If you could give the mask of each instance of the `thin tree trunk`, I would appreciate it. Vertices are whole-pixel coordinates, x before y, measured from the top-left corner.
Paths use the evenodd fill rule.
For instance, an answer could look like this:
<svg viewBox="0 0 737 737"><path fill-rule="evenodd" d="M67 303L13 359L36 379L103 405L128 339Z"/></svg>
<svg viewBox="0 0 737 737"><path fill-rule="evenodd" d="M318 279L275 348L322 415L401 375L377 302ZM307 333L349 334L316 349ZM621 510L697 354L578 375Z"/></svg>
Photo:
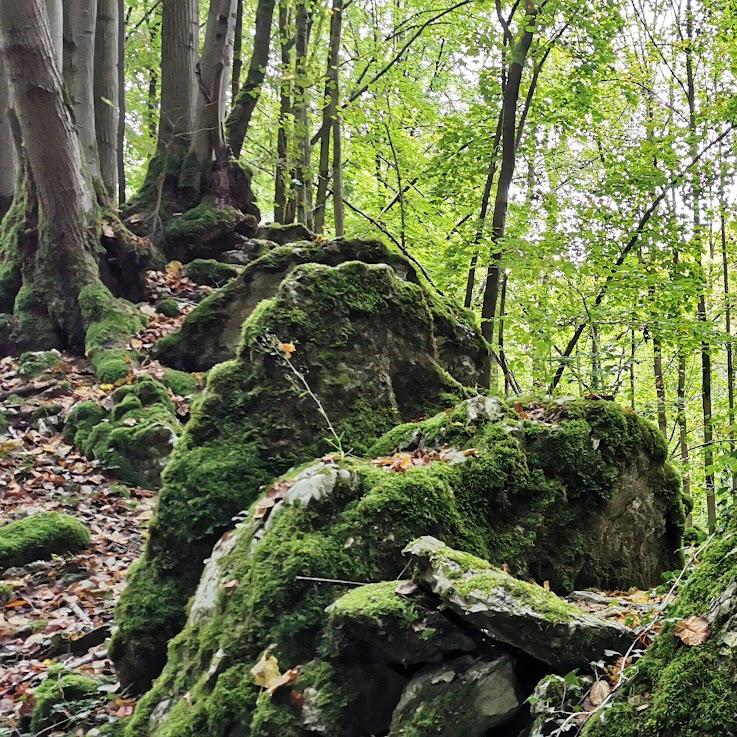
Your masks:
<svg viewBox="0 0 737 737"><path fill-rule="evenodd" d="M636 347L636 338L634 329L630 329L630 334L630 356L629 377L630 399L630 406L632 410L636 409L635 403L636 403L635 397L636 381L635 369Z"/></svg>
<svg viewBox="0 0 737 737"><path fill-rule="evenodd" d="M505 338L504 331L506 311L506 303L508 279L508 275L505 273L502 280L499 311L498 349L499 360L502 365L506 365L505 346ZM510 388L510 383L508 374L505 370L504 375L504 395L508 396Z"/></svg>
<svg viewBox="0 0 737 737"><path fill-rule="evenodd" d="M688 436L686 412L686 356L679 347L678 362L677 401L677 422L679 430L679 449L681 461L682 489L685 496L691 497L691 489L689 467L690 463L688 443Z"/></svg>
<svg viewBox="0 0 737 737"><path fill-rule="evenodd" d="M653 336L653 369L657 403L657 411L658 427L665 438L668 434L667 419L666 389L663 372L662 353L662 344L659 336Z"/></svg>
<svg viewBox="0 0 737 737"><path fill-rule="evenodd" d="M342 237L344 234L344 213L342 161L342 142L341 119L336 117L333 123L333 199L334 229L336 237Z"/></svg>
<svg viewBox="0 0 737 737"><path fill-rule="evenodd" d="M531 1L527 6L522 31L512 50L503 99L502 156L500 175L497 187L492 222L492 236L493 250L485 284L481 315L483 337L492 344L499 286L499 263L501 259L501 242L504 238L509 197L509 192L516 164L517 133L516 114L524 66L533 38L537 8ZM484 368L482 382L489 386L491 378L491 358Z"/></svg>
<svg viewBox="0 0 737 737"><path fill-rule="evenodd" d="M92 183L85 174L84 155L64 97L62 77L52 44L47 13L42 0L3 0L0 4L0 39L16 114L38 206L38 231L29 252L22 254L22 273L27 299L32 294L43 301L43 308L64 338L73 345L80 345L83 339L85 323L78 301L81 288L98 280L97 262L92 253L97 246L96 199Z"/></svg>
<svg viewBox="0 0 737 737"><path fill-rule="evenodd" d="M314 215L314 228L316 233L322 233L324 229L325 214L330 174L330 142L335 139L339 96L339 59L342 25L343 0L333 0L332 9L328 55L327 59L322 124L320 134L320 147L318 183ZM332 191L335 195L335 186Z"/></svg>
<svg viewBox="0 0 737 737"><path fill-rule="evenodd" d="M223 128L225 100L232 57L236 15L236 0L211 0L204 45L200 59L197 65L198 95L195 116L195 130L192 138L191 149L200 163L205 165L215 162L217 166L226 163L228 157Z"/></svg>
<svg viewBox="0 0 737 737"><path fill-rule="evenodd" d="M716 507L712 441L713 441L713 429L711 383L711 350L709 340L704 337L701 346L702 389L703 442L704 446L704 467L708 523L710 532L714 532L716 525ZM696 155L697 115L695 85L693 62L693 46L694 34L692 1L686 0L686 37L687 41L685 49L687 84L687 93L689 113L690 151L692 157ZM701 187L698 168L694 168L691 179L694 240L700 262L703 254L701 212ZM707 283L699 296L697 311L698 320L706 331L708 320L706 302L706 292L708 285L708 276Z"/></svg>
<svg viewBox="0 0 737 737"><path fill-rule="evenodd" d="M164 0L162 19L161 52L161 100L158 135L158 151L183 149L188 148L194 125L194 113L197 96L197 80L196 73L199 41L199 0Z"/></svg>
<svg viewBox="0 0 737 737"><path fill-rule="evenodd" d="M116 148L116 158L118 185L118 204L122 205L126 198L125 148L126 105L125 82L125 0L117 0L118 14L117 64L118 68L117 113L118 118Z"/></svg>
<svg viewBox="0 0 737 737"><path fill-rule="evenodd" d="M296 51L295 68L296 75L295 96L295 134L298 152L296 173L297 185L297 220L310 228L312 211L311 200L311 144L308 120L307 57L309 42L309 12L307 6L308 0L298 0L296 7L296 16L295 47Z"/></svg>
<svg viewBox="0 0 737 737"><path fill-rule="evenodd" d="M236 23L233 47L233 62L231 80L231 98L234 104L236 99L240 85L240 78L243 64L242 60L243 46L243 17L244 13L243 0L237 0L236 13ZM254 36L254 43L258 39Z"/></svg>
<svg viewBox="0 0 737 737"><path fill-rule="evenodd" d="M730 449L734 452L735 446L735 397L734 374L734 361L732 335L732 312L730 288L727 240L727 230L725 188L725 176L724 165L720 155L719 213L720 223L720 238L723 279L723 289L725 300L725 333L727 337L725 348L726 352L726 362L728 401L728 434L730 442ZM732 494L737 494L737 470L730 473Z"/></svg>
<svg viewBox="0 0 737 737"><path fill-rule="evenodd" d="M11 126L10 115L10 93L7 76L0 56L0 220L12 203L15 188L17 173L17 166L16 149Z"/></svg>
<svg viewBox="0 0 737 737"><path fill-rule="evenodd" d="M64 0L64 77L65 87L71 101L75 122L87 168L95 181L100 181L100 169L95 122L94 71L95 61L95 34L97 10L97 0Z"/></svg>
<svg viewBox="0 0 737 737"><path fill-rule="evenodd" d="M119 65L118 47L119 29L118 0L98 0L97 12L95 48L94 101L97 145L102 178L110 202L114 203L118 195L118 115L115 109L115 102L119 96Z"/></svg>
<svg viewBox="0 0 737 737"><path fill-rule="evenodd" d="M235 65L234 69L234 84L233 107L226 124L229 145L236 159L240 156L255 108L261 93L269 58L275 0L259 0L256 10L252 52L248 70L244 84L240 90L235 85ZM238 53L235 62L240 62Z"/></svg>
<svg viewBox="0 0 737 737"><path fill-rule="evenodd" d="M277 136L277 156L275 176L274 205L274 218L277 223L284 223L291 222L292 218L288 218L288 203L290 195L289 173L290 167L288 126L292 111L291 83L288 79L291 69L291 54L292 42L289 36L290 16L288 0L280 0L279 11L279 30L281 65L279 126Z"/></svg>

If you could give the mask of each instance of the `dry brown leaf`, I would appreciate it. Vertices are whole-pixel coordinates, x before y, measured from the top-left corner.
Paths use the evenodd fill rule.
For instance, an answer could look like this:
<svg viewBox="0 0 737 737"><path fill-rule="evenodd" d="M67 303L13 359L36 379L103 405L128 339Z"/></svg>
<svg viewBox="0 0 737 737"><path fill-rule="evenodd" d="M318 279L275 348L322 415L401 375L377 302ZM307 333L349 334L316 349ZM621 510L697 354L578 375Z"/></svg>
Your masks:
<svg viewBox="0 0 737 737"><path fill-rule="evenodd" d="M598 680L592 687L589 693L589 700L593 706L599 706L607 699L611 692L610 684L605 680Z"/></svg>
<svg viewBox="0 0 737 737"><path fill-rule="evenodd" d="M293 355L296 351L296 346L291 342L287 342L283 343L279 343L277 347L280 352L287 360L291 359Z"/></svg>
<svg viewBox="0 0 737 737"><path fill-rule="evenodd" d="M410 595L415 592L418 588L416 584L411 581L401 581L395 589L395 593L401 595L406 596Z"/></svg>
<svg viewBox="0 0 737 737"><path fill-rule="evenodd" d="M683 643L689 646L697 646L703 644L709 637L711 633L709 623L705 617L696 615L683 619L676 623L674 633Z"/></svg>

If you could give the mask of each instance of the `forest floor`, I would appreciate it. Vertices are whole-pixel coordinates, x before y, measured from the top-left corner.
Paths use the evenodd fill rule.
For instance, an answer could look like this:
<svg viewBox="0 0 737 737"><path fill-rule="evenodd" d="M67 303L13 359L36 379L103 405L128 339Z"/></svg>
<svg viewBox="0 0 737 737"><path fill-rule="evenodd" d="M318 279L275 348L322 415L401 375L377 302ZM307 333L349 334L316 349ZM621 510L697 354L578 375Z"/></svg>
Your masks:
<svg viewBox="0 0 737 737"><path fill-rule="evenodd" d="M6 570L0 579L0 737L16 737L33 708L33 691L57 665L107 681L88 714L75 715L75 734L87 735L94 726L132 714L135 699L120 691L106 649L117 599L124 585L128 568L141 554L156 495L153 490L119 484L112 474L102 472L96 461L85 458L66 442L61 432L69 410L79 401L92 400L105 404L115 387L98 383L87 359L61 352L58 363L34 379L23 376L18 359L7 357L0 360L0 409L10 417L10 427L0 434L0 524L37 511L60 511L77 517L91 530L92 544L85 552ZM149 326L131 341L131 347L146 354L159 338L177 328L192 305L208 290L189 282L176 269L148 274L151 302L173 296L184 310L179 318L167 318L155 312L151 303ZM132 367L128 382L140 373L158 374L162 368L156 361L146 360L138 367ZM183 397L175 397L178 412L185 418L190 408Z"/></svg>
<svg viewBox="0 0 737 737"><path fill-rule="evenodd" d="M115 387L98 383L87 359L62 353L57 364L32 380L23 376L18 359L0 359L0 409L11 416L11 427L0 435L0 522L7 522L36 511L61 511L78 517L92 532L92 545L84 552L5 571L0 581L0 737L19 737L34 705L33 690L58 666L100 679L103 685L86 713L71 715L70 725L58 732L48 732L44 737L64 734L95 735L96 727L131 715L136 699L121 691L106 650L117 599L124 586L128 567L140 556L155 503L156 491L123 485L68 444L61 433L68 411L80 400L93 400L105 404ZM176 268L149 274L150 318L149 326L131 341L131 347L146 354L159 338L177 328L190 307L208 291L183 278ZM633 589L628 592L596 592L576 601L582 608L636 628L647 623L663 597ZM168 319L154 311L153 302L174 296L183 308L183 316ZM162 366L148 358L130 371L129 382L139 373L160 374ZM183 397L174 397L179 412L185 420L190 408Z"/></svg>

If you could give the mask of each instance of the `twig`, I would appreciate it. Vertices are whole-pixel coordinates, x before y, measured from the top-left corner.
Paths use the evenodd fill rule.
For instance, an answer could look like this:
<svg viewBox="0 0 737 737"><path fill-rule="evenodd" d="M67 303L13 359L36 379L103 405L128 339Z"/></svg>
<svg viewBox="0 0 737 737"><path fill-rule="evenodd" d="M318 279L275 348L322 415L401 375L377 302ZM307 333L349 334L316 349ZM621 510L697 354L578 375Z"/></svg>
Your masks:
<svg viewBox="0 0 737 737"><path fill-rule="evenodd" d="M318 583L324 583L340 585L347 585L359 587L361 586L368 585L365 583L345 580L303 576L296 576L295 580L315 582Z"/></svg>

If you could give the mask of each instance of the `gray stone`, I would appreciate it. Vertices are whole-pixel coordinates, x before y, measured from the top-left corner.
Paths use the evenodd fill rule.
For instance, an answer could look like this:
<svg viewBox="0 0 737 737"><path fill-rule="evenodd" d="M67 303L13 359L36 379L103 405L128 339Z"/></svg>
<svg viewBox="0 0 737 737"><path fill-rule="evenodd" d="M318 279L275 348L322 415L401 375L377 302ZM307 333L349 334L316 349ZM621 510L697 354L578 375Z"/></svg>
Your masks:
<svg viewBox="0 0 737 737"><path fill-rule="evenodd" d="M496 642L514 647L562 673L601 658L606 650L625 652L634 640L635 634L624 626L592 616L536 584L520 581L485 561L451 549L435 538L425 536L415 541L404 550L412 556L414 567L414 580L441 598L452 611Z"/></svg>

